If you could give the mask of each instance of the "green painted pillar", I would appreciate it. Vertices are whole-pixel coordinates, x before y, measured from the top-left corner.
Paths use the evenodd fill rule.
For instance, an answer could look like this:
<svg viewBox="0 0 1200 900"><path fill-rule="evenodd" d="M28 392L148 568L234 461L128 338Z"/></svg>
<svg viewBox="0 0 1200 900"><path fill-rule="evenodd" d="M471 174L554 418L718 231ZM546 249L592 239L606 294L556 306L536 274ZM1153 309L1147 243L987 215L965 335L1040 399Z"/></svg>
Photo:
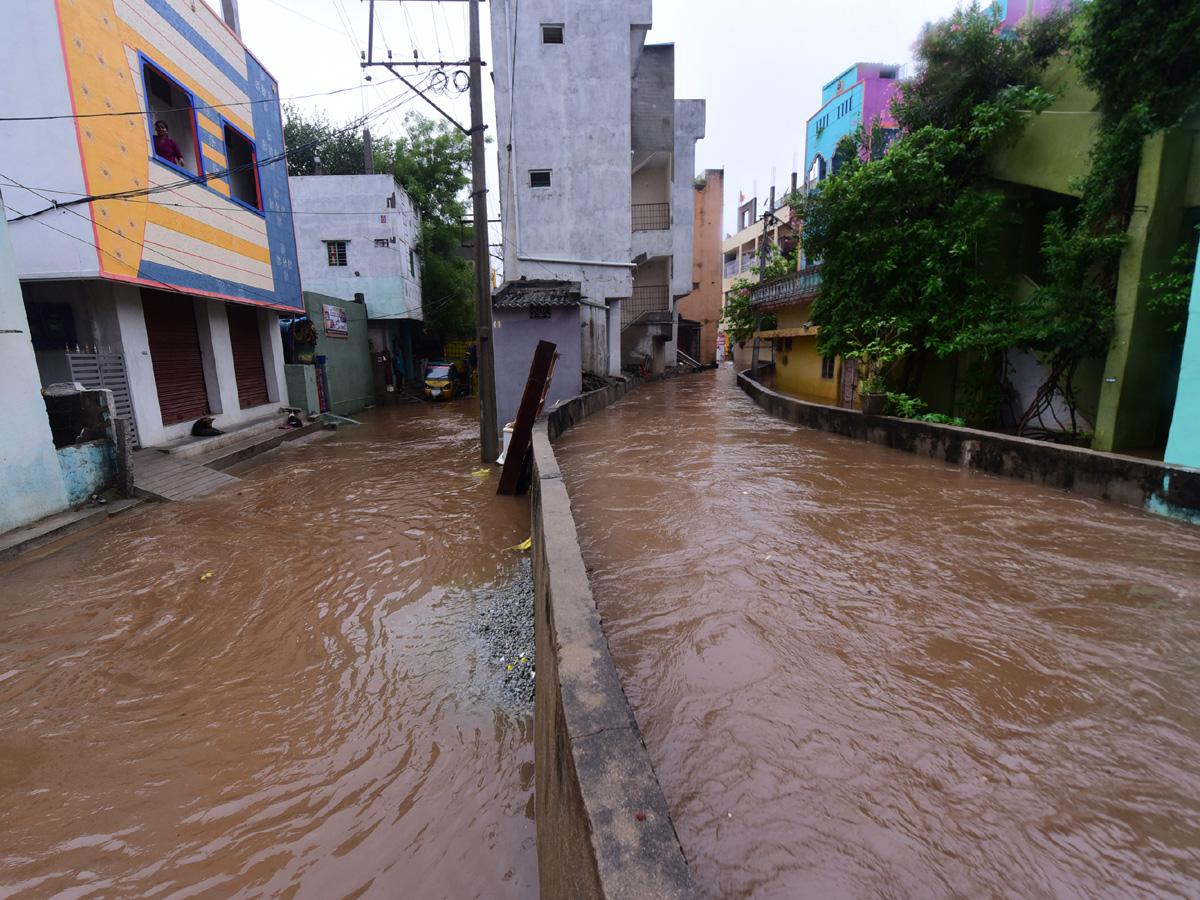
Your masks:
<svg viewBox="0 0 1200 900"><path fill-rule="evenodd" d="M1101 389L1093 449L1114 452L1148 451L1165 445L1166 425L1174 395L1174 374L1165 363L1170 357L1172 336L1166 329L1164 316L1147 308L1149 289L1142 285L1152 274L1166 270L1180 241L1183 203L1191 154L1191 132L1178 129L1151 137L1145 144L1127 243L1120 259L1113 340L1107 357Z"/></svg>
<svg viewBox="0 0 1200 900"><path fill-rule="evenodd" d="M1185 341L1173 418L1165 455L1165 462L1200 468L1200 257L1198 257L1195 274L1193 278Z"/></svg>

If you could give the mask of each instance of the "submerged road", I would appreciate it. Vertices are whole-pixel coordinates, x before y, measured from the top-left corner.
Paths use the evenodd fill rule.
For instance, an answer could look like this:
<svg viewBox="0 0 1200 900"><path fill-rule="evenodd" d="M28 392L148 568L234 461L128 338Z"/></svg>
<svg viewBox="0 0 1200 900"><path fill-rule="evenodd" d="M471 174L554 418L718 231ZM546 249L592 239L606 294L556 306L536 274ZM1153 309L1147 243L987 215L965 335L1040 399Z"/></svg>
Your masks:
<svg viewBox="0 0 1200 900"><path fill-rule="evenodd" d="M1200 528L1029 484L970 472L773 420L744 397L728 368L642 388L572 429L557 444L604 627L693 873L707 898L856 898L1122 900L1200 896Z"/></svg>
<svg viewBox="0 0 1200 900"><path fill-rule="evenodd" d="M472 474L479 469L477 406L461 401L446 405L393 407L361 414L365 424L305 445L289 444L237 472L243 482L202 498L141 507L45 559L0 567L0 898L314 898L531 898L536 896L531 709L514 708L496 688L503 671L476 639L481 592L510 576L520 554L505 550L529 536L529 503L495 496L496 467L488 478Z"/></svg>

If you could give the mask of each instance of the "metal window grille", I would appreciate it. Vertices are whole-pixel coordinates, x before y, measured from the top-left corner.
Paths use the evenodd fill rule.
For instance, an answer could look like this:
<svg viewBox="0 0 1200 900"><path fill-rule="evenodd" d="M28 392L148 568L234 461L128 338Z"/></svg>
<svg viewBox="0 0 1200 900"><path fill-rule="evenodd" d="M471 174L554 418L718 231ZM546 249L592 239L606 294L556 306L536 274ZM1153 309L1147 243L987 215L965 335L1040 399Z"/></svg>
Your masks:
<svg viewBox="0 0 1200 900"><path fill-rule="evenodd" d="M551 187L551 170L530 170L530 187Z"/></svg>
<svg viewBox="0 0 1200 900"><path fill-rule="evenodd" d="M552 317L551 312L551 308L547 306L531 306L529 309L529 319L549 319Z"/></svg>
<svg viewBox="0 0 1200 900"><path fill-rule="evenodd" d="M564 43L563 24L542 24L542 35L543 43L550 44L560 44Z"/></svg>
<svg viewBox="0 0 1200 900"><path fill-rule="evenodd" d="M632 290L632 296L622 303L622 325L628 325L647 313L669 310L669 285L662 285L652 285L634 286Z"/></svg>
<svg viewBox="0 0 1200 900"><path fill-rule="evenodd" d="M389 245L389 241L385 238L380 239L374 239L374 246L378 248L387 248Z"/></svg>
<svg viewBox="0 0 1200 900"><path fill-rule="evenodd" d="M348 265L347 256L347 241L327 241L328 266L333 267L345 267Z"/></svg>
<svg viewBox="0 0 1200 900"><path fill-rule="evenodd" d="M822 357L821 378L825 380L833 380L835 373L835 359L832 357Z"/></svg>
<svg viewBox="0 0 1200 900"><path fill-rule="evenodd" d="M632 228L633 232L656 230L669 230L671 226L670 203L651 203L649 204L633 204L631 208L632 222Z"/></svg>

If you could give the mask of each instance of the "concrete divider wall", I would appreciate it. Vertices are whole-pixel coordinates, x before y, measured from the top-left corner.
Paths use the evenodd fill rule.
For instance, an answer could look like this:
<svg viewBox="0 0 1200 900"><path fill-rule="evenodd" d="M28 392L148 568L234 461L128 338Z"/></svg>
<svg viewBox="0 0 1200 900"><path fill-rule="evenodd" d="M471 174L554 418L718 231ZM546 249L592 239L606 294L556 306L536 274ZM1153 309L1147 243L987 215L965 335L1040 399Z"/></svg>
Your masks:
<svg viewBox="0 0 1200 900"><path fill-rule="evenodd" d="M859 411L804 402L772 391L742 372L737 383L758 405L773 416L803 426L858 439L983 472L1017 478L1200 524L1200 470L984 431L883 416L865 416Z"/></svg>
<svg viewBox="0 0 1200 900"><path fill-rule="evenodd" d="M623 396L632 385L625 383L573 398L538 420L533 433L532 551L536 612L535 790L540 897L546 900L691 900L697 896L660 787L614 667L582 559L567 491L550 443L572 425Z"/></svg>

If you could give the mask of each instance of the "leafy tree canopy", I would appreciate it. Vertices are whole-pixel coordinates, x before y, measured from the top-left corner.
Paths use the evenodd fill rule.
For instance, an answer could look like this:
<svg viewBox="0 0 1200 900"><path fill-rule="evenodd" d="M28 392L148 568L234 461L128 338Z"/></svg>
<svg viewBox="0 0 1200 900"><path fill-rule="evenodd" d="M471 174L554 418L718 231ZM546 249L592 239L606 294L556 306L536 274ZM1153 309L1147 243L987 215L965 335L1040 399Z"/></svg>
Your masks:
<svg viewBox="0 0 1200 900"><path fill-rule="evenodd" d="M1068 21L1061 17L1010 36L999 33L997 11L973 3L925 30L916 48L921 73L902 83L893 113L906 132L881 159L872 159L863 129L843 139L839 152L847 162L801 204L806 255L823 261L821 286L811 319L820 326L820 352L853 355L878 340L880 320L896 338L942 355L963 349L994 350L1027 343L1023 315L1011 299L999 263L997 223L1003 210L1003 193L989 178L988 155L996 146L1019 136L1031 110L1040 111L1054 98L1040 87L1038 75L1066 42Z"/></svg>

